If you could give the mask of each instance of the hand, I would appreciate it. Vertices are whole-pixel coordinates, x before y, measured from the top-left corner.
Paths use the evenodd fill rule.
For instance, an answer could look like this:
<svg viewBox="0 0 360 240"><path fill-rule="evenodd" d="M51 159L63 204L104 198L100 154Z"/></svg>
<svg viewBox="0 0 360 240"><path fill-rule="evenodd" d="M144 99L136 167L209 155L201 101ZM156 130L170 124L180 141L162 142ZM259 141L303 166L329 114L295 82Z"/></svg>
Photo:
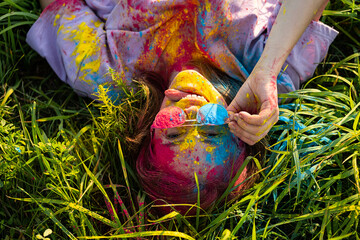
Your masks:
<svg viewBox="0 0 360 240"><path fill-rule="evenodd" d="M271 128L278 120L279 113L278 104L278 100L276 78L275 74L263 73L266 71L258 71L254 70L242 86L233 100L228 107L229 117L230 121L229 124L230 131L243 141L250 145L253 145L264 137L265 137Z"/></svg>
<svg viewBox="0 0 360 240"><path fill-rule="evenodd" d="M277 92L276 77L292 49L311 21L315 20L319 17L316 13L322 11L325 7L328 0L303 0L301 1L283 1L277 17L271 30L263 52L253 71L240 89L228 108L230 118L229 127L232 132L243 141L250 145L254 144L265 136L273 125L277 122L279 113L277 101Z"/></svg>

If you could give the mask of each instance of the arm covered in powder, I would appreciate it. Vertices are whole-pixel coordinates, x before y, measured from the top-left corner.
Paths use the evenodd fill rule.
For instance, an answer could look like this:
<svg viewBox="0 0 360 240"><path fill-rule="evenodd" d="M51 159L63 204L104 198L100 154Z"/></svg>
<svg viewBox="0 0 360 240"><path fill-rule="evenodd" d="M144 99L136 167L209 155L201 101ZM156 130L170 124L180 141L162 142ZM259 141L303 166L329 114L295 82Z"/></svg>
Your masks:
<svg viewBox="0 0 360 240"><path fill-rule="evenodd" d="M263 138L277 121L279 113L278 105L277 84L277 77L284 63L292 49L312 20L318 20L328 1L329 0L305 0L301 1L293 0L284 0L278 15L268 38L263 52L259 60L248 78L240 89L228 108L231 122L229 124L230 130L243 141L251 145Z"/></svg>

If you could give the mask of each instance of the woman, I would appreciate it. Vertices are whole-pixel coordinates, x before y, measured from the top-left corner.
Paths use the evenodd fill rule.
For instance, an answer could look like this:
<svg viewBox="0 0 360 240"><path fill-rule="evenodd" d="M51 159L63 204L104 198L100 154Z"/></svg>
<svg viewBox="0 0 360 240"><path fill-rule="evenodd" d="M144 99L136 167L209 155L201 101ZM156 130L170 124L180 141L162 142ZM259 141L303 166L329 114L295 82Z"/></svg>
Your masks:
<svg viewBox="0 0 360 240"><path fill-rule="evenodd" d="M157 116L139 122L138 126L148 133L137 162L137 169L145 189L153 199L163 199L171 203L196 203L197 190L200 190L202 208L209 208L216 198L221 194L238 171L251 148L244 144L253 145L264 137L278 118L277 93L292 91L299 88L300 83L311 77L317 65L324 57L330 44L338 33L318 21L328 0L280 1L275 0L261 1L217 0L174 0L170 1L148 0L107 0L101 1L59 0L57 1L41 1L44 7L51 2L29 32L27 42L46 59L60 78L72 86L78 93L94 98L100 85L107 87L109 96L115 101L121 100L121 89L108 74L109 68L115 69L127 85L136 88L131 80L150 70L145 80L160 92L154 98L161 98L165 94L159 113L151 111L147 113ZM236 181L237 191L246 188L246 180L255 170L248 165ZM201 115L202 111L215 117L213 121ZM198 179L199 189L194 179ZM195 118L205 121L196 122Z"/></svg>

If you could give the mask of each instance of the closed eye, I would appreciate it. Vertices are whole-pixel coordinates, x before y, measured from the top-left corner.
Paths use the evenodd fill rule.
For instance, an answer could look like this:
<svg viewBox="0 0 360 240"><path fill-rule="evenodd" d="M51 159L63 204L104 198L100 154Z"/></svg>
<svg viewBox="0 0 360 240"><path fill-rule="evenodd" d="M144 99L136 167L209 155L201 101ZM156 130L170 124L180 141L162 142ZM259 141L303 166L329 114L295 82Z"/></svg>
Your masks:
<svg viewBox="0 0 360 240"><path fill-rule="evenodd" d="M203 133L204 136L211 138L217 137L218 136L222 134L220 133Z"/></svg>
<svg viewBox="0 0 360 240"><path fill-rule="evenodd" d="M228 130L223 126L216 126L210 125L207 125L199 127L199 131L202 136L206 138L215 138L222 137L223 135L228 133Z"/></svg>
<svg viewBox="0 0 360 240"><path fill-rule="evenodd" d="M165 135L166 139L170 140L171 141L176 140L182 137L186 131L183 129L179 127L177 128L171 128L167 129Z"/></svg>
<svg viewBox="0 0 360 240"><path fill-rule="evenodd" d="M179 133L169 133L171 134L166 134L166 138L170 140L173 140L178 138L183 134Z"/></svg>

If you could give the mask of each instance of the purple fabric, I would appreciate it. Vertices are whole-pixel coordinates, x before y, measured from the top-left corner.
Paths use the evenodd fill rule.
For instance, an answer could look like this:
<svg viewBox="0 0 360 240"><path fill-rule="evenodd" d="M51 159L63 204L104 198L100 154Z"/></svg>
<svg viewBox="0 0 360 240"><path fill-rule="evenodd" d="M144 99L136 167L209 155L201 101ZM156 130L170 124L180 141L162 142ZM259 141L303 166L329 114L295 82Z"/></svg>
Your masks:
<svg viewBox="0 0 360 240"><path fill-rule="evenodd" d="M121 90L108 74L109 67L118 71L122 80L131 86L132 78L144 71L153 71L162 75L166 82L159 83L166 89L168 85L168 78L172 71L178 70L191 59L200 57L209 59L231 76L240 81L240 76L247 77L261 55L269 32L280 7L277 0L242 1L238 0L209 0L205 1L187 0L130 0L126 1L112 0L58 0L47 7L27 35L27 41L41 56L45 57L60 79L66 82L80 94L94 98L100 86L106 87L114 100L121 97ZM312 76L317 65L325 56L329 46L337 34L335 30L319 22L312 22L292 51L284 65L285 71L278 77L278 88L280 93L296 90L301 84Z"/></svg>

